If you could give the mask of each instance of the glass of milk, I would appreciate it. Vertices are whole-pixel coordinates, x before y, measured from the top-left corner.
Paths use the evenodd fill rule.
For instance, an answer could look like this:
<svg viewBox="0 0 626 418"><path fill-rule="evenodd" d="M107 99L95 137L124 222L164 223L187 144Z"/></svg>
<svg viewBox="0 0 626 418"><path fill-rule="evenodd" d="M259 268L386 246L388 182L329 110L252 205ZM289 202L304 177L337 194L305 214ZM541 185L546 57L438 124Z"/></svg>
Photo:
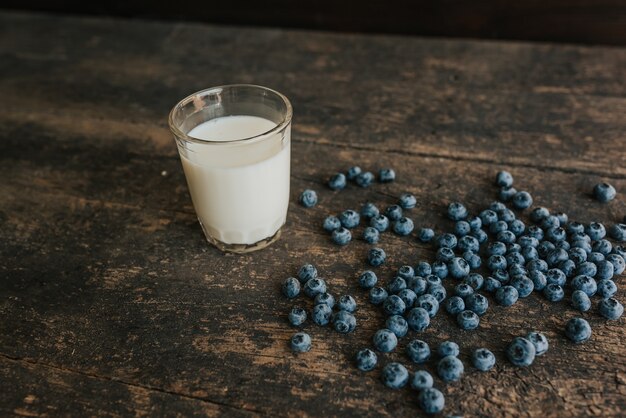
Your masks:
<svg viewBox="0 0 626 418"><path fill-rule="evenodd" d="M264 248L279 238L281 227L285 224L289 200L290 174L290 139L292 108L288 99L283 95L268 88L252 85L226 85L196 92L182 100L173 108L169 116L169 126L174 135L190 193L197 216L208 241L223 251L243 253Z"/></svg>

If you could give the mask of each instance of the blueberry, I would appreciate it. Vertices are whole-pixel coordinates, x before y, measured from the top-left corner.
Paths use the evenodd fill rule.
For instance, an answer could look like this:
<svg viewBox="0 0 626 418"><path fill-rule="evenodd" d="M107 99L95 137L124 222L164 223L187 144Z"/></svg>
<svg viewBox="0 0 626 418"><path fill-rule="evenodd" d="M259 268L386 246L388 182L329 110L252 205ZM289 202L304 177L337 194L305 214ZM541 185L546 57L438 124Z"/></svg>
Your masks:
<svg viewBox="0 0 626 418"><path fill-rule="evenodd" d="M540 241L544 238L544 234L543 230L539 227L535 225L530 225L526 230L528 236L535 238Z"/></svg>
<svg viewBox="0 0 626 418"><path fill-rule="evenodd" d="M516 236L512 232L508 230L504 230L497 233L496 238L497 240L503 242L501 243L509 244L514 243L516 240Z"/></svg>
<svg viewBox="0 0 626 418"><path fill-rule="evenodd" d="M484 282L483 288L486 292L493 293L497 291L502 285L500 282L492 277L487 277Z"/></svg>
<svg viewBox="0 0 626 418"><path fill-rule="evenodd" d="M566 213L562 212L558 212L554 214L559 220L561 226L565 226L569 219L568 215Z"/></svg>
<svg viewBox="0 0 626 418"><path fill-rule="evenodd" d="M573 290L580 290L587 294L587 295L591 297L596 293L597 289L597 283L592 277L584 275L578 275L572 279L570 284Z"/></svg>
<svg viewBox="0 0 626 418"><path fill-rule="evenodd" d="M407 236L413 231L414 227L414 223L410 218L402 217L394 223L393 229L396 234L402 236Z"/></svg>
<svg viewBox="0 0 626 418"><path fill-rule="evenodd" d="M414 277L415 273L413 268L411 266L407 265L402 265L398 270L398 276L403 277L401 278L407 279L413 277Z"/></svg>
<svg viewBox="0 0 626 418"><path fill-rule="evenodd" d="M370 172L362 172L356 176L355 181L357 185L363 188L366 188L370 186L374 180L374 175Z"/></svg>
<svg viewBox="0 0 626 418"><path fill-rule="evenodd" d="M532 331L527 335L526 339L530 341L534 345L535 349L535 355L540 356L544 354L548 351L549 345L548 339L546 338L544 334L537 331Z"/></svg>
<svg viewBox="0 0 626 418"><path fill-rule="evenodd" d="M470 251L467 251L463 253L463 257L466 261L470 267L470 269L477 269L481 266L482 262L480 256Z"/></svg>
<svg viewBox="0 0 626 418"><path fill-rule="evenodd" d="M529 272L529 277L532 281L534 290L538 291L542 291L545 287L547 284L547 279L545 275L541 271L537 270L533 270Z"/></svg>
<svg viewBox="0 0 626 418"><path fill-rule="evenodd" d="M467 296L465 300L466 309L472 311L478 315L483 315L487 310L489 305L486 297L478 293L474 293Z"/></svg>
<svg viewBox="0 0 626 418"><path fill-rule="evenodd" d="M576 272L577 275L586 275L591 277L595 276L597 272L597 265L589 261L587 261L582 263L577 267Z"/></svg>
<svg viewBox="0 0 626 418"><path fill-rule="evenodd" d="M586 228L586 232L593 241L597 241L604 238L606 235L606 230L603 224L596 222L591 222Z"/></svg>
<svg viewBox="0 0 626 418"><path fill-rule="evenodd" d="M606 299L601 300L598 306L600 314L607 319L612 320L616 320L620 318L624 312L624 308L622 304L616 299L611 297Z"/></svg>
<svg viewBox="0 0 626 418"><path fill-rule="evenodd" d="M490 204L489 209L497 213L507 209L505 204L501 202L497 201L495 201Z"/></svg>
<svg viewBox="0 0 626 418"><path fill-rule="evenodd" d="M434 231L430 228L421 228L418 234L418 238L421 242L426 243L430 242L434 237Z"/></svg>
<svg viewBox="0 0 626 418"><path fill-rule="evenodd" d="M359 225L360 221L360 217L359 213L353 210L346 210L339 215L339 219L343 227L350 229L354 228Z"/></svg>
<svg viewBox="0 0 626 418"><path fill-rule="evenodd" d="M580 248L584 250L584 251L588 253L592 252L591 244L589 242L582 239L578 239L576 240L571 242L571 247L574 248Z"/></svg>
<svg viewBox="0 0 626 418"><path fill-rule="evenodd" d="M403 337L407 334L408 330L408 324L406 320L402 316L398 315L393 315L388 317L385 324L386 328L392 331L399 338Z"/></svg>
<svg viewBox="0 0 626 418"><path fill-rule="evenodd" d="M456 295L462 297L460 298L464 298L474 293L474 289L470 285L465 283L462 283L456 286L455 287L455 293Z"/></svg>
<svg viewBox="0 0 626 418"><path fill-rule="evenodd" d="M516 195L518 191L513 187L501 187L499 190L498 194L498 198L503 201L508 201Z"/></svg>
<svg viewBox="0 0 626 418"><path fill-rule="evenodd" d="M527 269L523 266L518 264L510 264L508 268L508 272L511 277L514 277L520 275L527 275L528 273Z"/></svg>
<svg viewBox="0 0 626 418"><path fill-rule="evenodd" d="M511 363L519 367L525 367L531 365L535 359L536 353L535 345L528 339L516 336L507 348L506 354Z"/></svg>
<svg viewBox="0 0 626 418"><path fill-rule="evenodd" d="M499 220L503 221L507 223L507 225L513 222L516 218L516 216L514 212L507 208L505 208L497 212Z"/></svg>
<svg viewBox="0 0 626 418"><path fill-rule="evenodd" d="M564 229L560 227L551 227L553 228L546 229L545 232L545 238L552 242L556 244L558 242L564 241L566 238L566 233Z"/></svg>
<svg viewBox="0 0 626 418"><path fill-rule="evenodd" d="M597 283L597 290L596 294L604 299L609 298L615 295L617 291L617 287L613 280L602 280Z"/></svg>
<svg viewBox="0 0 626 418"><path fill-rule="evenodd" d="M332 239L335 244L343 246L348 244L351 240L352 236L351 232L347 229L343 227L337 229L332 232Z"/></svg>
<svg viewBox="0 0 626 418"><path fill-rule="evenodd" d="M381 265L385 262L386 256L386 255L383 249L381 248L375 247L377 248L372 248L368 251L367 260L370 265L376 267Z"/></svg>
<svg viewBox="0 0 626 418"><path fill-rule="evenodd" d="M609 235L613 238L617 241L622 242L626 241L626 224L624 223L619 223L612 225L609 230Z"/></svg>
<svg viewBox="0 0 626 418"><path fill-rule="evenodd" d="M432 270L431 266L428 262L422 261L420 261L417 265L415 269L415 275L424 277L428 275L432 274Z"/></svg>
<svg viewBox="0 0 626 418"><path fill-rule="evenodd" d="M509 223L508 228L508 230L514 234L517 237L521 236L525 231L526 227L523 221L516 219Z"/></svg>
<svg viewBox="0 0 626 418"><path fill-rule="evenodd" d="M389 223L390 225L389 219L384 215L380 214L376 216L371 218L370 221L369 225L374 228L378 230L380 232L385 232L389 227Z"/></svg>
<svg viewBox="0 0 626 418"><path fill-rule="evenodd" d="M340 333L348 333L353 332L356 328L356 319L353 314L345 310L341 310L332 315L331 319L335 330Z"/></svg>
<svg viewBox="0 0 626 418"><path fill-rule="evenodd" d="M612 245L609 241L605 239L600 239L602 240L596 241L593 243L592 248L593 252L597 252L602 254L605 256L611 253L612 249Z"/></svg>
<svg viewBox="0 0 626 418"><path fill-rule="evenodd" d="M612 279L614 275L614 269L613 264L605 259L597 263L597 272L595 277L599 280L605 280Z"/></svg>
<svg viewBox="0 0 626 418"><path fill-rule="evenodd" d="M433 263L431 267L432 273L442 279L447 277L448 275L448 268L446 263L442 261L437 261Z"/></svg>
<svg viewBox="0 0 626 418"><path fill-rule="evenodd" d="M594 186L593 190L593 194L596 200L600 202L605 203L614 199L616 195L616 191L614 187L607 183L599 183Z"/></svg>
<svg viewBox="0 0 626 418"><path fill-rule="evenodd" d="M439 248L444 247L454 249L457 245L457 239L455 235L448 233L443 233L437 237L436 243Z"/></svg>
<svg viewBox="0 0 626 418"><path fill-rule="evenodd" d="M400 195L399 200L399 205L404 209L410 209L415 207L417 202L416 197L413 195L409 193L404 193Z"/></svg>
<svg viewBox="0 0 626 418"><path fill-rule="evenodd" d="M475 231L481 229L482 227L482 219L478 216L472 216L474 217L467 218L467 222L469 223L471 231Z"/></svg>
<svg viewBox="0 0 626 418"><path fill-rule="evenodd" d="M509 273L505 270L496 270L492 272L492 277L499 281L502 284L506 284L509 282L510 278Z"/></svg>
<svg viewBox="0 0 626 418"><path fill-rule="evenodd" d="M400 363L393 362L386 364L382 371L381 378L384 384L388 387L394 389L398 389L404 387L408 382L409 378L409 374L407 369Z"/></svg>
<svg viewBox="0 0 626 418"><path fill-rule="evenodd" d="M383 303L387 298L388 297L388 293L384 288L380 287L374 287L370 289L369 295L369 299L371 303L375 305L379 305Z"/></svg>
<svg viewBox="0 0 626 418"><path fill-rule="evenodd" d="M452 341L446 341L441 343L438 347L438 355L441 357L451 356L458 357L460 350L458 344Z"/></svg>
<svg viewBox="0 0 626 418"><path fill-rule="evenodd" d="M582 312L588 311L591 307L591 302L587 294L581 290L575 290L572 294L572 306L576 309Z"/></svg>
<svg viewBox="0 0 626 418"><path fill-rule="evenodd" d="M429 347L427 343L421 340L415 339L408 343L406 347L406 352L409 358L415 363L421 364L425 362L430 356L431 352Z"/></svg>
<svg viewBox="0 0 626 418"><path fill-rule="evenodd" d="M568 252L569 259L573 261L577 266L586 261L587 259L587 252L585 251L581 248L571 248Z"/></svg>
<svg viewBox="0 0 626 418"><path fill-rule="evenodd" d="M428 284L426 280L422 277L417 276L408 280L407 281L407 288L413 291L417 296L424 294L427 288Z"/></svg>
<svg viewBox="0 0 626 418"><path fill-rule="evenodd" d="M357 166L353 166L348 169L346 176L348 180L355 180L358 175L362 173L362 169L361 168Z"/></svg>
<svg viewBox="0 0 626 418"><path fill-rule="evenodd" d="M480 244L484 243L488 238L488 234L487 236L486 232L481 229L476 230L472 231L470 235L477 239Z"/></svg>
<svg viewBox="0 0 626 418"><path fill-rule="evenodd" d="M544 231L548 229L553 228L560 227L560 222L558 218L558 217L551 215L542 220L541 223L541 227Z"/></svg>
<svg viewBox="0 0 626 418"><path fill-rule="evenodd" d="M337 173L330 177L328 184L329 188L333 190L341 190L345 188L346 186L346 176L342 173Z"/></svg>
<svg viewBox="0 0 626 418"><path fill-rule="evenodd" d="M555 248L560 249L562 249L566 251L569 251L571 247L571 245L568 241L562 240L564 241L558 241L554 242Z"/></svg>
<svg viewBox="0 0 626 418"><path fill-rule="evenodd" d="M385 211L385 215L389 220L393 221L397 221L403 216L403 212L401 207L398 205L392 205L388 207L387 207Z"/></svg>
<svg viewBox="0 0 626 418"><path fill-rule="evenodd" d="M356 364L358 369L362 371L370 371L374 369L377 363L377 356L373 350L366 348L358 351L355 357Z"/></svg>
<svg viewBox="0 0 626 418"><path fill-rule="evenodd" d="M585 229L583 224L580 223L575 221L571 221L566 224L566 230L568 234L581 233L583 233Z"/></svg>
<svg viewBox="0 0 626 418"><path fill-rule="evenodd" d="M498 255L503 256L506 254L507 248L505 244L501 242L497 241L493 241L488 244L486 250L485 250L487 255L489 256L494 255Z"/></svg>
<svg viewBox="0 0 626 418"><path fill-rule="evenodd" d="M383 309L387 315L399 315L403 314L406 309L406 306L403 300L399 296L395 295L389 295L383 303Z"/></svg>
<svg viewBox="0 0 626 418"><path fill-rule="evenodd" d="M569 256L566 250L560 249L555 249L551 251L550 252L546 257L546 261L550 267L554 267L556 266L561 262L567 260Z"/></svg>
<svg viewBox="0 0 626 418"><path fill-rule="evenodd" d="M335 306L335 299L330 293L324 292L326 293L321 293L316 296L314 300L314 305L320 304L324 304L328 305L331 309Z"/></svg>
<svg viewBox="0 0 626 418"><path fill-rule="evenodd" d="M299 269L298 274L298 278L302 284L304 284L310 280L318 277L318 273L316 267L311 264L306 263L308 264L305 264Z"/></svg>
<svg viewBox="0 0 626 418"><path fill-rule="evenodd" d="M427 287L429 288L432 286L439 286L443 283L440 277L434 274L430 274L432 275L428 275L425 279L427 283Z"/></svg>
<svg viewBox="0 0 626 418"><path fill-rule="evenodd" d="M465 330L472 330L477 328L479 324L480 320L478 315L474 312L470 310L465 310L457 315L457 322L460 327Z"/></svg>
<svg viewBox="0 0 626 418"><path fill-rule="evenodd" d="M337 217L331 215L326 218L325 219L323 225L324 230L328 231L326 232L331 232L341 227L341 223Z"/></svg>
<svg viewBox="0 0 626 418"><path fill-rule="evenodd" d="M363 238L367 243L371 244L375 244L379 242L380 234L380 232L376 229L372 227L366 227L363 232Z"/></svg>
<svg viewBox="0 0 626 418"><path fill-rule="evenodd" d="M411 289L406 289L399 291L397 295L403 300L407 309L410 309L414 305L417 298L417 294Z"/></svg>
<svg viewBox="0 0 626 418"><path fill-rule="evenodd" d="M289 277L283 282L282 289L283 294L288 298L292 299L298 296L300 292L301 288L300 283L297 279L293 277Z"/></svg>
<svg viewBox="0 0 626 418"><path fill-rule="evenodd" d="M524 191L520 191L515 194L512 198L512 204L514 208L521 210L525 209L531 206L533 202L533 200L531 196L528 192Z"/></svg>
<svg viewBox="0 0 626 418"><path fill-rule="evenodd" d="M459 257L455 257L447 263L448 270L451 276L455 278L460 279L468 275L470 271L469 265L463 258Z"/></svg>
<svg viewBox="0 0 626 418"><path fill-rule="evenodd" d="M375 347L378 351L386 353L392 351L396 348L397 344L397 338L395 334L391 330L387 329L380 329L374 334L373 339L373 343Z"/></svg>
<svg viewBox="0 0 626 418"><path fill-rule="evenodd" d="M496 185L502 187L511 187L513 184L513 176L507 171L499 171L496 176Z"/></svg>
<svg viewBox="0 0 626 418"><path fill-rule="evenodd" d="M416 390L421 391L425 389L432 388L434 382L432 376L427 371L423 370L417 370L413 375L411 379L410 384L411 388Z"/></svg>
<svg viewBox="0 0 626 418"><path fill-rule="evenodd" d="M306 208L310 208L316 205L318 201L318 199L317 195L315 191L310 189L305 189L301 194L299 198L299 203Z"/></svg>
<svg viewBox="0 0 626 418"><path fill-rule="evenodd" d="M498 303L503 306L510 306L514 304L519 299L519 294L516 288L512 286L506 285L508 286L503 286L499 288L496 292L495 298Z"/></svg>
<svg viewBox="0 0 626 418"><path fill-rule="evenodd" d="M405 279L401 277L397 276L395 276L389 283L387 286L387 289L390 294L396 294L402 290L407 288L407 284Z"/></svg>
<svg viewBox="0 0 626 418"><path fill-rule="evenodd" d="M515 264L524 265L526 260L525 259L521 253L517 252L513 252L506 255L506 257L507 265L511 265Z"/></svg>
<svg viewBox="0 0 626 418"><path fill-rule="evenodd" d="M454 228L454 232L458 237L462 237L467 235L471 232L471 228L469 223L465 221L457 221Z"/></svg>
<svg viewBox="0 0 626 418"><path fill-rule="evenodd" d="M625 261L626 259L626 248L623 247L625 246L617 245L613 247L612 253L621 256Z"/></svg>
<svg viewBox="0 0 626 418"><path fill-rule="evenodd" d="M475 253L479 251L480 242L475 237L471 236L463 236L458 240L457 247L458 251L465 252L469 251Z"/></svg>
<svg viewBox="0 0 626 418"><path fill-rule="evenodd" d="M562 287L557 284L549 284L543 289L543 293L547 300L551 302L556 302L562 300L564 296L564 291Z"/></svg>
<svg viewBox="0 0 626 418"><path fill-rule="evenodd" d="M466 207L461 203L457 202L453 202L448 205L447 212L448 217L452 220L456 221L461 220L466 218L468 214Z"/></svg>
<svg viewBox="0 0 626 418"><path fill-rule="evenodd" d="M389 168L384 168L379 171L379 180L381 183L385 183L392 182L395 180L396 176L395 172L393 169Z"/></svg>
<svg viewBox="0 0 626 418"><path fill-rule="evenodd" d="M487 266L491 271L502 270L506 269L508 265L506 258L501 255L494 254L489 257L487 261Z"/></svg>
<svg viewBox="0 0 626 418"><path fill-rule="evenodd" d="M444 382L451 382L460 380L461 377L464 372L464 368L463 364L461 360L454 356L446 356L440 360L437 366L437 370L440 377Z"/></svg>
<svg viewBox="0 0 626 418"><path fill-rule="evenodd" d="M492 210L487 209L487 210L482 211L479 216L481 220L483 226L488 226L498 221L498 216L496 212Z"/></svg>
<svg viewBox="0 0 626 418"><path fill-rule="evenodd" d="M332 312L331 308L327 305L322 303L323 304L318 304L314 306L311 313L311 317L314 323L321 326L325 326L329 323L331 318Z"/></svg>
<svg viewBox="0 0 626 418"><path fill-rule="evenodd" d="M363 204L360 210L360 216L366 219L370 219L379 215L380 214L379 209L372 203L368 202L364 204Z"/></svg>
<svg viewBox="0 0 626 418"><path fill-rule="evenodd" d="M311 337L306 333L302 332L298 332L293 335L291 339L291 349L295 352L306 352L310 351L311 347Z"/></svg>
<svg viewBox="0 0 626 418"><path fill-rule="evenodd" d="M453 296L446 299L444 303L445 308L448 313L452 315L456 315L465 310L465 304L463 299L459 296Z"/></svg>
<svg viewBox="0 0 626 418"><path fill-rule="evenodd" d="M493 368L496 362L496 359L493 353L489 350L485 348L480 348L475 350L472 354L472 362L475 368L481 371L487 371Z"/></svg>
<svg viewBox="0 0 626 418"><path fill-rule="evenodd" d="M427 294L434 296L436 300L440 303L446 298L447 294L446 290L445 289L442 285L430 285L427 290Z"/></svg>
<svg viewBox="0 0 626 418"><path fill-rule="evenodd" d="M352 296L348 295L344 295L339 298L337 305L338 310L344 310L351 313L357 310L357 306L355 299Z"/></svg>
<svg viewBox="0 0 626 418"><path fill-rule="evenodd" d="M579 317L575 317L568 321L565 327L565 334L572 342L576 343L580 343L588 340L591 336L592 331L590 326L588 322L584 319Z"/></svg>
<svg viewBox="0 0 626 418"><path fill-rule="evenodd" d="M435 256L437 261L442 261L446 263L452 260L455 256L455 251L450 248L444 247L440 247L437 251Z"/></svg>
<svg viewBox="0 0 626 418"><path fill-rule="evenodd" d="M445 400L444 396L438 389L432 388L427 388L418 393L418 403L420 408L427 414L435 414L440 413L444 409L445 405Z"/></svg>
<svg viewBox="0 0 626 418"><path fill-rule="evenodd" d="M549 284L556 284L560 286L564 286L566 282L566 275L560 270L555 268L551 268L553 269L548 270L545 275L546 277L546 283Z"/></svg>
<svg viewBox="0 0 626 418"><path fill-rule="evenodd" d="M605 256L601 253L592 251L592 252L588 254L588 261L593 263L597 266L599 262L604 260L605 258Z"/></svg>
<svg viewBox="0 0 626 418"><path fill-rule="evenodd" d="M311 298L315 298L318 294L326 292L326 285L325 281L321 278L316 277L307 281L304 285L303 288L305 295Z"/></svg>
<svg viewBox="0 0 626 418"><path fill-rule="evenodd" d="M555 250L556 250L556 248L554 244L548 241L543 241L538 245L537 249L539 256L543 258L547 258L549 254Z"/></svg>
<svg viewBox="0 0 626 418"><path fill-rule="evenodd" d="M430 316L426 309L421 307L417 307L412 309L407 313L406 318L408 324L410 328L414 331L424 331L429 326L430 322Z"/></svg>
<svg viewBox="0 0 626 418"><path fill-rule="evenodd" d="M307 316L306 310L301 307L297 306L292 308L292 309L289 313L288 318L289 322L294 326L299 326L303 324L306 320Z"/></svg>
<svg viewBox="0 0 626 418"><path fill-rule="evenodd" d="M508 225L507 222L503 221L498 221L489 225L489 232L495 235L499 233L508 229Z"/></svg>
<svg viewBox="0 0 626 418"><path fill-rule="evenodd" d="M540 223L541 221L551 215L548 209L544 207L536 207L531 211L529 216L532 221L536 223Z"/></svg>

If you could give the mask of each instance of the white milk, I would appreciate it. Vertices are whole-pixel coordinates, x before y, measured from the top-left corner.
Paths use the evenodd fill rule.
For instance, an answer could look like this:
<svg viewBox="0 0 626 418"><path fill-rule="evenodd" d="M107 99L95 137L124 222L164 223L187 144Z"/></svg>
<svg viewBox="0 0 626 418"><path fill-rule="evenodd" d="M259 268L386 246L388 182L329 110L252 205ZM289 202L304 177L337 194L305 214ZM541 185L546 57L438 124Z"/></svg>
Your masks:
<svg viewBox="0 0 626 418"><path fill-rule="evenodd" d="M274 235L285 222L289 197L290 163L290 133L289 128L284 132L285 138L281 141L279 132L275 138L264 139L260 142L241 141L232 146L223 146L219 144L206 144L188 143L186 155L181 154L181 160L196 213L206 233L227 244L252 244ZM227 116L205 122L192 129L188 136L212 142L216 142L248 138L267 132L276 126L274 122L256 116Z"/></svg>

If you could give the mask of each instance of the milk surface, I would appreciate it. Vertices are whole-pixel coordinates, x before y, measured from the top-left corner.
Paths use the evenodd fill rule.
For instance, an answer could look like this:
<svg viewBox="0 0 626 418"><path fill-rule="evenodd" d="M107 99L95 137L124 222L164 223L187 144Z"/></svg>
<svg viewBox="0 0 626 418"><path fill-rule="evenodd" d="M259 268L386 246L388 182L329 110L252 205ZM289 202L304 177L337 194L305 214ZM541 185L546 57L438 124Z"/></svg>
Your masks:
<svg viewBox="0 0 626 418"><path fill-rule="evenodd" d="M189 143L186 155L181 154L181 160L196 213L205 231L217 240L229 244L252 244L274 235L285 222L289 196L290 162L290 132L287 128L281 141L280 132L275 137L248 143L244 140L232 145ZM249 138L269 131L277 125L273 122L263 118L251 116L227 116L206 121L192 129L187 135L209 142L218 142Z"/></svg>

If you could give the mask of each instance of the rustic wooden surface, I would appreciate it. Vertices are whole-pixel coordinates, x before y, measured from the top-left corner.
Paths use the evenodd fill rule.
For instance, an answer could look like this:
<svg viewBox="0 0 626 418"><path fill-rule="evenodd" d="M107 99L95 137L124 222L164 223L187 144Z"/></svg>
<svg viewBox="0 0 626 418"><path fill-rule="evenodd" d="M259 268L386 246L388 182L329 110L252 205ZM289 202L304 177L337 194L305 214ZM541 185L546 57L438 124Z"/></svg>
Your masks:
<svg viewBox="0 0 626 418"><path fill-rule="evenodd" d="M383 206L394 202L399 193L412 190L420 199L411 216L419 226L451 227L441 212L451 199L464 201L474 213L496 198L492 180L497 169L510 168L520 189L531 190L537 204L567 212L573 220L614 222L625 215L626 169L626 49L361 36L13 14L0 14L0 416L65 416L344 415L399 416L420 414L413 391L384 389L377 372L359 373L350 363L355 350L367 345L383 319L356 284L368 245L358 239L345 248L334 247L319 226L326 215L371 200ZM211 85L246 82L271 86L291 97L294 109L291 207L283 238L265 251L242 256L224 255L206 244L196 219L166 118L171 105L188 93ZM442 312L421 337L433 346L447 338L459 342L465 361L473 348L485 345L497 354L498 366L484 375L469 367L461 382L445 385L435 380L446 395L446 415L481 416L625 416L626 410L625 319L608 323L592 312L583 315L593 324L593 340L575 347L562 336L563 324L574 312L567 303L551 304L536 294L510 308L492 307L475 332L462 331ZM280 296L280 283L306 261L315 263L335 294L352 293L359 303L357 331L347 336L308 325L315 347L307 355L293 355L286 344L294 331L285 320L292 304ZM367 168L394 167L399 175L396 183L334 193L322 186L327 175L356 163ZM511 338L535 328L550 337L551 351L529 368L512 368L501 353ZM390 255L379 276L386 281L397 266L433 257L432 248L387 233L380 244ZM598 180L610 180L623 194L606 206L591 200L588 192ZM300 190L311 187L320 191L320 205L307 211L295 203ZM396 353L381 356L381 363L404 358L405 337Z"/></svg>

